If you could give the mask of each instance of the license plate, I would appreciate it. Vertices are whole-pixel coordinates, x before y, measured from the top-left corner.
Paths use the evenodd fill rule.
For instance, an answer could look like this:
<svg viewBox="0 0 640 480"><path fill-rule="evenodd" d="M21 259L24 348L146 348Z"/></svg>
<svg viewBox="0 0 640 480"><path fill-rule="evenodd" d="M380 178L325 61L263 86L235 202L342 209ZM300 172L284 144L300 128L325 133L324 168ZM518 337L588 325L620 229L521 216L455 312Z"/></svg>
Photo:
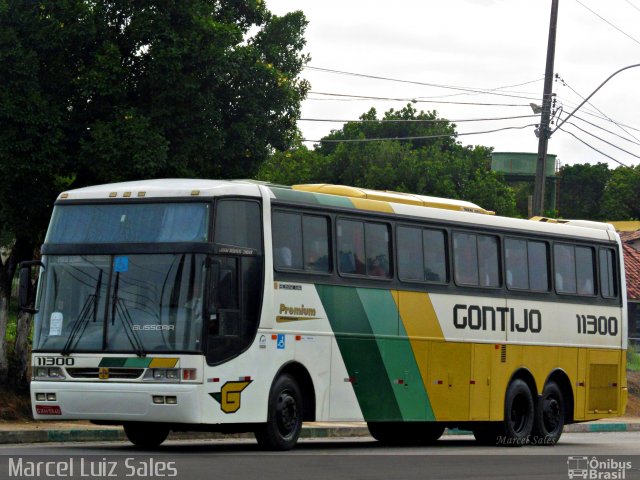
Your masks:
<svg viewBox="0 0 640 480"><path fill-rule="evenodd" d="M42 415L61 415L61 410L59 406L55 405L36 405L36 413Z"/></svg>

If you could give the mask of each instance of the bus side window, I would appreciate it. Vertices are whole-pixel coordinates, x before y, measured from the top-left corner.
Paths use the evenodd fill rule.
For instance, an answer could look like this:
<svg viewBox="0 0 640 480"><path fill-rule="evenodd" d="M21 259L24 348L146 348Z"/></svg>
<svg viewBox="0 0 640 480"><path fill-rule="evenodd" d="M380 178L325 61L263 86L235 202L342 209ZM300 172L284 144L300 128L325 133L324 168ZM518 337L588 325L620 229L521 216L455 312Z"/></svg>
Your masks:
<svg viewBox="0 0 640 480"><path fill-rule="evenodd" d="M302 215L294 213L275 211L272 215L273 258L275 269L302 269L303 265L302 260Z"/></svg>
<svg viewBox="0 0 640 480"><path fill-rule="evenodd" d="M594 257L592 248L588 247L575 247L576 273L578 282L577 286L579 295L595 295L595 290Z"/></svg>
<svg viewBox="0 0 640 480"><path fill-rule="evenodd" d="M453 234L454 266L454 274L456 283L463 285L479 285L478 261L478 257L476 241L476 235L456 232Z"/></svg>
<svg viewBox="0 0 640 480"><path fill-rule="evenodd" d="M615 254L613 250L608 248L601 248L599 251L600 277L600 290L604 298L615 298L617 295L616 273Z"/></svg>
<svg viewBox="0 0 640 480"><path fill-rule="evenodd" d="M372 223L366 222L365 227L366 259L367 275L375 277L389 278L390 274L390 250L389 231L388 226L384 224Z"/></svg>
<svg viewBox="0 0 640 480"><path fill-rule="evenodd" d="M529 284L530 290L538 292L549 292L549 275L547 243L543 242L533 241L528 241L527 244L528 259L529 279Z"/></svg>
<svg viewBox="0 0 640 480"><path fill-rule="evenodd" d="M400 226L397 229L398 272L399 278L404 281L424 281L423 258L423 250L421 230L422 229Z"/></svg>
<svg viewBox="0 0 640 480"><path fill-rule="evenodd" d="M506 284L509 289L529 289L529 279L527 255L527 241L525 240L507 238L505 241L505 256L506 278Z"/></svg>
<svg viewBox="0 0 640 480"><path fill-rule="evenodd" d="M261 227L260 205L254 201L224 199L218 201L216 205L216 210L214 232L214 243L239 247L250 248L258 252L262 252L261 244L262 240Z"/></svg>
<svg viewBox="0 0 640 480"><path fill-rule="evenodd" d="M440 230L423 229L424 264L425 280L435 282L447 282L447 266L446 243L445 233Z"/></svg>
<svg viewBox="0 0 640 480"><path fill-rule="evenodd" d="M555 282L556 292L561 293L574 294L577 292L576 283L575 256L573 245L557 244L554 247L554 262Z"/></svg>
<svg viewBox="0 0 640 480"><path fill-rule="evenodd" d="M338 255L339 269L340 273L353 274L365 274L364 249L364 223L359 221L345 220L340 219L338 222Z"/></svg>
<svg viewBox="0 0 640 480"><path fill-rule="evenodd" d="M329 223L327 217L317 216L303 215L303 231L304 267L305 271L326 272L330 272L329 241Z"/></svg>

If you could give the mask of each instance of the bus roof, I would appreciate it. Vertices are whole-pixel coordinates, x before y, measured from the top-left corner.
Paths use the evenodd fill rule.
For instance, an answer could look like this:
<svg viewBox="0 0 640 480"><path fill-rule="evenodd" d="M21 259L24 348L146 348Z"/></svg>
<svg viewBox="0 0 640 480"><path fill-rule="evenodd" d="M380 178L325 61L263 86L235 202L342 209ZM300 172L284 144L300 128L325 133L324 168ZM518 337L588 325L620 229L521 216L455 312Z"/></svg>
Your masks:
<svg viewBox="0 0 640 480"><path fill-rule="evenodd" d="M327 184L304 184L300 185L294 185L290 188L296 190L321 193L389 202L461 211L494 215L496 212L488 211L473 203L461 200L450 199L399 192L389 191L380 191L355 187Z"/></svg>
<svg viewBox="0 0 640 480"><path fill-rule="evenodd" d="M228 195L260 196L260 185L267 187L276 199L296 203L306 203L429 218L438 221L482 225L507 229L614 241L618 240L614 227L606 223L578 220L558 220L538 217L528 220L497 216L492 212L470 202L397 192L373 190L339 185L319 184L295 185L291 187L276 185L253 180L162 179L153 179L100 185L65 191L58 196L58 201L143 198L192 198Z"/></svg>
<svg viewBox="0 0 640 480"><path fill-rule="evenodd" d="M145 180L98 185L66 191L58 195L58 200L84 200L118 198L128 198L207 197L230 194L241 195L260 196L259 188L257 182L241 180L176 179L175 179L153 179Z"/></svg>

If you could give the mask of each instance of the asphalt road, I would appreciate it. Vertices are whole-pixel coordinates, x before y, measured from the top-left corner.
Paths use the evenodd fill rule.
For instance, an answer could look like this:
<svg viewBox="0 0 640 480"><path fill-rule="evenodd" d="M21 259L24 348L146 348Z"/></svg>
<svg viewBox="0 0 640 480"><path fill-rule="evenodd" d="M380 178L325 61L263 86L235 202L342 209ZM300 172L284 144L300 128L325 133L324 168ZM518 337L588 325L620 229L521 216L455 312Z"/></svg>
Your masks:
<svg viewBox="0 0 640 480"><path fill-rule="evenodd" d="M476 478L567 479L570 467L576 475L586 474L588 478L640 478L640 432L565 434L556 447L525 446L521 448L487 447L477 446L470 436L448 436L432 447L383 447L370 438L319 440L304 440L291 452L261 452L252 440L171 441L154 451L136 449L124 442L9 445L0 446L0 479L25 478L162 478L221 480L225 479L296 480L372 479L397 480L434 478L443 479Z"/></svg>

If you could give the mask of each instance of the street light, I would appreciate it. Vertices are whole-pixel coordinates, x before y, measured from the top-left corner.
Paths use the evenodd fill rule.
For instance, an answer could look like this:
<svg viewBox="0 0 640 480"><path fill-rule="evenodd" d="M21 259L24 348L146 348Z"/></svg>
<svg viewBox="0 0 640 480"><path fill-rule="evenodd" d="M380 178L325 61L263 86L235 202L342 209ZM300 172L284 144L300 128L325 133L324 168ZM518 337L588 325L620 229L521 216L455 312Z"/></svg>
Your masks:
<svg viewBox="0 0 640 480"><path fill-rule="evenodd" d="M546 161L546 150L548 139L559 129L585 104L610 80L615 76L620 73L631 68L640 67L640 63L626 66L618 70L612 74L606 79L589 95L567 116L561 121L556 126L553 130L549 129L548 122L548 118L550 112L546 110L545 106L546 96L543 100L542 118L540 127L536 134L540 139L539 146L539 159L536 172L535 183L533 212L534 216L538 216L542 214L544 199L544 184L546 176L544 169L544 164ZM537 105L531 104L532 109L536 110ZM540 138L541 134L544 137Z"/></svg>
<svg viewBox="0 0 640 480"><path fill-rule="evenodd" d="M638 64L633 64L622 68L612 74L595 89L589 96L585 98L583 102L581 103L563 120L550 132L550 135L554 133L571 117L596 93L612 78L623 71L636 67L640 67L640 63Z"/></svg>

